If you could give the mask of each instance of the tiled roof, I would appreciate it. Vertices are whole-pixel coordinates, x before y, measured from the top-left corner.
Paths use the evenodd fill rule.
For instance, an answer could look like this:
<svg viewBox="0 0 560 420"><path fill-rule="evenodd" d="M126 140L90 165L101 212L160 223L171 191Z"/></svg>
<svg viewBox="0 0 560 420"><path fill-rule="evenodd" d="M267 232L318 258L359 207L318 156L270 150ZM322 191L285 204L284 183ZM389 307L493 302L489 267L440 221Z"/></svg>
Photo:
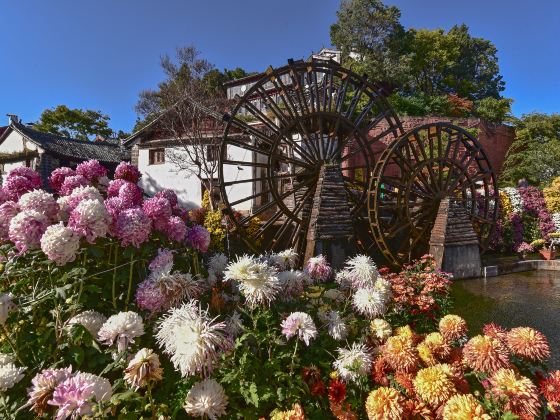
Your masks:
<svg viewBox="0 0 560 420"><path fill-rule="evenodd" d="M111 163L117 163L123 160L130 160L130 152L121 146L116 142L111 141L103 142L94 142L69 138L47 133L41 132L19 123L12 123L11 127L46 151L55 155L83 160L96 159L102 162Z"/></svg>

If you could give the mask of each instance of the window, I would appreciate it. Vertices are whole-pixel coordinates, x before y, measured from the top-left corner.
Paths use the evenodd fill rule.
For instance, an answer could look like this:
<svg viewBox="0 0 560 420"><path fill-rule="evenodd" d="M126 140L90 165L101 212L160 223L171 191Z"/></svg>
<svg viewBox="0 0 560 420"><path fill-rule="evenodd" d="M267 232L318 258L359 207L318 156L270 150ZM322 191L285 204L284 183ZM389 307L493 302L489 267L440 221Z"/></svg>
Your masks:
<svg viewBox="0 0 560 420"><path fill-rule="evenodd" d="M218 160L219 150L219 145L207 145L206 148L206 157L207 161L212 162Z"/></svg>
<svg viewBox="0 0 560 420"><path fill-rule="evenodd" d="M164 147L159 149L150 149L149 152L149 165L153 165L166 163L165 162L165 151Z"/></svg>

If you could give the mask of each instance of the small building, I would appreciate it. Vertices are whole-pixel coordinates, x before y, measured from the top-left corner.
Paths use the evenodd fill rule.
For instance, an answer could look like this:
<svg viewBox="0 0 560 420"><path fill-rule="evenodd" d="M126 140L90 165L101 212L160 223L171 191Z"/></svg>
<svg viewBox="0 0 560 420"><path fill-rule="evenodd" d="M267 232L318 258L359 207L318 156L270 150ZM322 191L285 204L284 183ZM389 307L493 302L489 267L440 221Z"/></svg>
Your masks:
<svg viewBox="0 0 560 420"><path fill-rule="evenodd" d="M121 145L118 139L109 139L93 141L80 140L37 131L30 126L22 123L16 117L12 116L8 126L0 128L0 173L3 178L11 170L17 167L24 166L32 168L40 173L45 187L49 186L47 180L53 170L63 166L73 167L86 160L95 159L108 168L112 173L120 161L130 161L130 152Z"/></svg>

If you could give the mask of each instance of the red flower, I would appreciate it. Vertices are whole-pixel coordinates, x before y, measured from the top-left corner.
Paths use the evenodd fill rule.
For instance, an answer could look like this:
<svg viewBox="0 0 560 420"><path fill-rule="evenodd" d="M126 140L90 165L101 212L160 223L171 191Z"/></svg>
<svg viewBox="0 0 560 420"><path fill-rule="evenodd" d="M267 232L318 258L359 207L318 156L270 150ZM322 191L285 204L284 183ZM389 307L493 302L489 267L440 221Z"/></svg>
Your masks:
<svg viewBox="0 0 560 420"><path fill-rule="evenodd" d="M338 379L333 379L330 383L328 392L329 400L335 402L333 403L339 404L345 400L346 396L346 384Z"/></svg>
<svg viewBox="0 0 560 420"><path fill-rule="evenodd" d="M549 374L548 378L542 380L539 385L541 394L545 397L548 402L560 403L560 370L556 370Z"/></svg>

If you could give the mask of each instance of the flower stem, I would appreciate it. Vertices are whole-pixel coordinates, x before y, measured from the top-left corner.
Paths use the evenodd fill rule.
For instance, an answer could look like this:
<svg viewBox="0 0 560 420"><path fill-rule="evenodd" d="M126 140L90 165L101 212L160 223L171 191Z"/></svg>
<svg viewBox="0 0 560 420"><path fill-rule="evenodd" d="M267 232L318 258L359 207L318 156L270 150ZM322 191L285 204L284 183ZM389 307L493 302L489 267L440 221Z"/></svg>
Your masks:
<svg viewBox="0 0 560 420"><path fill-rule="evenodd" d="M129 273L128 289L125 304L125 309L128 309L128 307L132 291L132 279L134 262L133 257L134 259L134 254L131 254L130 264Z"/></svg>
<svg viewBox="0 0 560 420"><path fill-rule="evenodd" d="M116 283L117 265L118 253L119 249L118 246L115 246L115 251L114 264L112 282L112 302L114 309L117 309L116 292Z"/></svg>
<svg viewBox="0 0 560 420"><path fill-rule="evenodd" d="M156 412L155 407L153 402L152 393L152 384L149 382L147 385L147 392L148 400L150 405L152 416L152 420L156 420Z"/></svg>
<svg viewBox="0 0 560 420"><path fill-rule="evenodd" d="M15 356L19 363L23 366L25 365L21 359L17 351L17 349L15 345L11 339L5 325L3 323L2 325L2 329L7 342L8 342Z"/></svg>
<svg viewBox="0 0 560 420"><path fill-rule="evenodd" d="M294 361L297 353L298 345L299 340L296 337L296 340L294 350L291 361L290 370L290 374L293 374L295 363Z"/></svg>

